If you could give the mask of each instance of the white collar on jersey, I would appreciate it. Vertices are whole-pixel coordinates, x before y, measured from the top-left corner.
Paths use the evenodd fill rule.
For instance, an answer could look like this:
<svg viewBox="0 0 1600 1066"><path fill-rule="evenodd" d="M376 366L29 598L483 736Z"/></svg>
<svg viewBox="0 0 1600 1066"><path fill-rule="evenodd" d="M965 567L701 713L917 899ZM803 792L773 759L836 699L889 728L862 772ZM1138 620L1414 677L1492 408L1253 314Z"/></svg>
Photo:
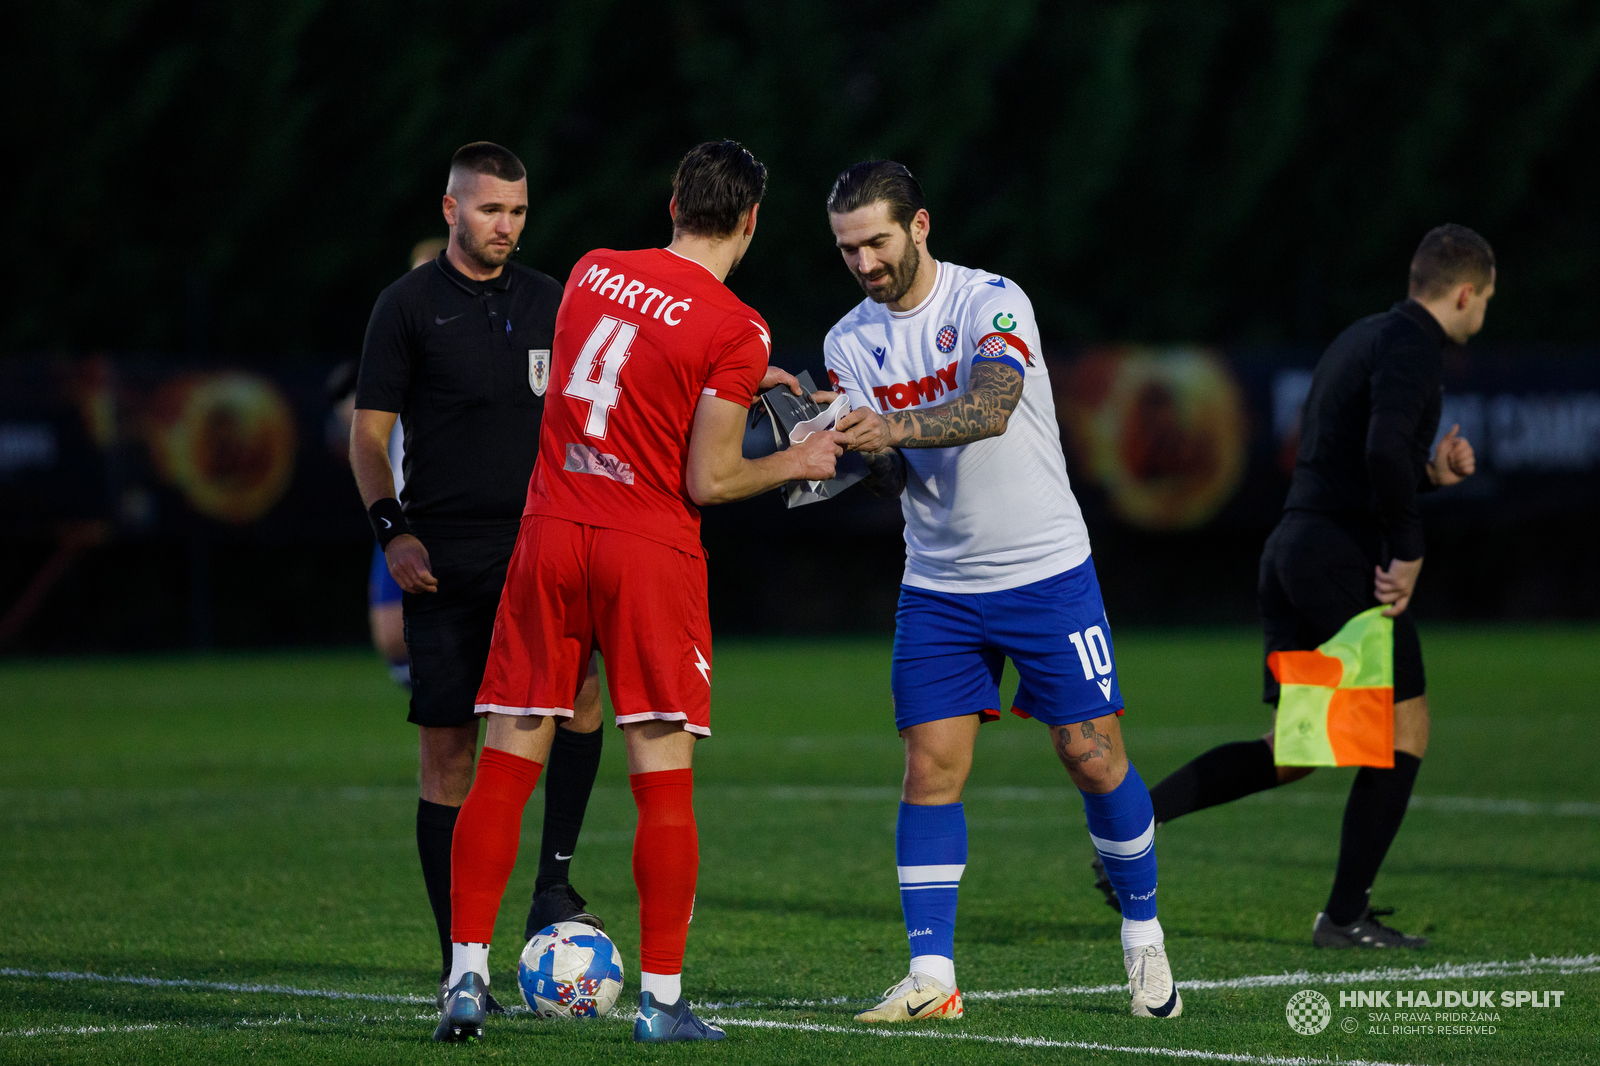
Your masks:
<svg viewBox="0 0 1600 1066"><path fill-rule="evenodd" d="M893 319L902 319L915 316L932 304L939 292L944 279L942 265L939 261L935 261L935 283L924 300L915 307L905 311L887 311Z"/></svg>
<svg viewBox="0 0 1600 1066"><path fill-rule="evenodd" d="M717 279L715 273L708 267L698 261L674 251L668 247L664 247L663 250L677 257L700 267L704 270L720 283L722 283L721 279Z"/></svg>

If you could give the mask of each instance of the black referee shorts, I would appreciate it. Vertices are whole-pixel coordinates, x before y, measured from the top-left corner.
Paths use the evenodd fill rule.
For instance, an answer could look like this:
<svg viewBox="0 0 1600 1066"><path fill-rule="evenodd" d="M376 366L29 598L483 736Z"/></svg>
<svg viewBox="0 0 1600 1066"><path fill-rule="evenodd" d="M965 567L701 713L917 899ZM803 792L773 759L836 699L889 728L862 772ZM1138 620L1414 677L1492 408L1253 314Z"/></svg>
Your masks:
<svg viewBox="0 0 1600 1066"><path fill-rule="evenodd" d="M1352 616L1379 604L1374 594L1375 567L1387 564L1380 533L1312 512L1288 511L1265 543L1259 571L1259 600L1267 654L1281 650L1312 650L1331 638ZM1425 678L1421 647L1411 611L1394 618L1394 698L1396 703L1425 694ZM1264 702L1277 706L1280 688L1269 668L1264 668Z"/></svg>
<svg viewBox="0 0 1600 1066"><path fill-rule="evenodd" d="M420 726L456 726L475 721L474 706L486 664L496 613L520 523L511 522L504 531L475 529L469 533L419 531L439 587L436 593L402 594L404 625L412 682L409 721Z"/></svg>

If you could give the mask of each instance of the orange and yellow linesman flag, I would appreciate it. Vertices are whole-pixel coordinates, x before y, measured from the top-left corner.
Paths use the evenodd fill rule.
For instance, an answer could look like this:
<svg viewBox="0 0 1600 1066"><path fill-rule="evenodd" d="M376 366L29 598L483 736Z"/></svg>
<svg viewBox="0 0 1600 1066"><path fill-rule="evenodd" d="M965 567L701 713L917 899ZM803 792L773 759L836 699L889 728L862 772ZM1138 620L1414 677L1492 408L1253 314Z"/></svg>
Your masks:
<svg viewBox="0 0 1600 1066"><path fill-rule="evenodd" d="M1383 607L1374 607L1352 618L1332 638L1313 651L1277 651L1268 655L1268 665L1281 687L1275 732L1275 763L1282 766L1394 766L1393 620L1382 615Z"/></svg>

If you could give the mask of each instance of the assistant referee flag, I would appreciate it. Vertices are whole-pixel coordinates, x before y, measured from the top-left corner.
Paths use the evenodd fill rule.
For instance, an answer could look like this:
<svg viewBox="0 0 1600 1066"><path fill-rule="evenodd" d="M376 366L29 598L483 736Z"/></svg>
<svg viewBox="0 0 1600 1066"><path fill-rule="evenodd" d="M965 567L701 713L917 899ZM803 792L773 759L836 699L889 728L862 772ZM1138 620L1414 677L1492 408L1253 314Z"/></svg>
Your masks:
<svg viewBox="0 0 1600 1066"><path fill-rule="evenodd" d="M1389 768L1394 766L1394 620L1383 615L1381 605L1362 612L1346 623L1332 638L1312 651L1275 651L1268 658L1268 664L1281 687L1274 743L1275 763L1280 766L1361 766Z"/></svg>

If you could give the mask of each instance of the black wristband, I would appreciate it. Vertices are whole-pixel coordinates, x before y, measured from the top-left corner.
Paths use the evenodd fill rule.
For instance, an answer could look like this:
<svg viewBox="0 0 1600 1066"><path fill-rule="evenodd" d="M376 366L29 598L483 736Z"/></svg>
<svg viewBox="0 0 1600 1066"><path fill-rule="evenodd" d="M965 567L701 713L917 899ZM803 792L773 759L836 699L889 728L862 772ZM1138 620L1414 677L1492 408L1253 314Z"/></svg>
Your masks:
<svg viewBox="0 0 1600 1066"><path fill-rule="evenodd" d="M386 549L389 542L397 536L410 533L410 529L399 501L394 496L378 499L368 510L369 521L380 548Z"/></svg>

